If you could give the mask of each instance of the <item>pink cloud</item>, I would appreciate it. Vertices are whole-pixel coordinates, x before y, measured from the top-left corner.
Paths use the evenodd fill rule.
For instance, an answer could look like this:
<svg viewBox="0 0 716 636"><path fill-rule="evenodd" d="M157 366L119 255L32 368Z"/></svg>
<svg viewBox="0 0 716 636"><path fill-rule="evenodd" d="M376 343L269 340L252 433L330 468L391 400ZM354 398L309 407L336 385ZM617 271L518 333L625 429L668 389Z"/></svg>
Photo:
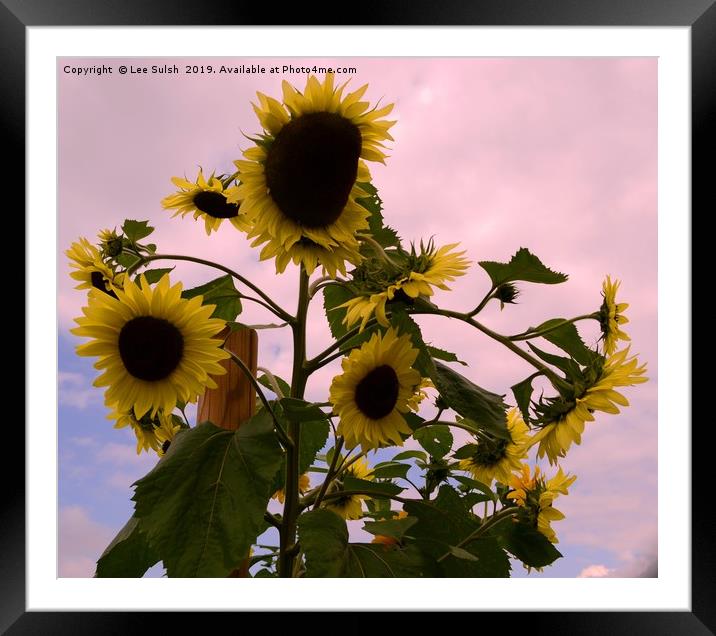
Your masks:
<svg viewBox="0 0 716 636"><path fill-rule="evenodd" d="M115 534L113 530L91 519L86 509L80 506L68 506L61 509L59 513L59 553L58 576L63 577L89 577L93 576L97 559Z"/></svg>

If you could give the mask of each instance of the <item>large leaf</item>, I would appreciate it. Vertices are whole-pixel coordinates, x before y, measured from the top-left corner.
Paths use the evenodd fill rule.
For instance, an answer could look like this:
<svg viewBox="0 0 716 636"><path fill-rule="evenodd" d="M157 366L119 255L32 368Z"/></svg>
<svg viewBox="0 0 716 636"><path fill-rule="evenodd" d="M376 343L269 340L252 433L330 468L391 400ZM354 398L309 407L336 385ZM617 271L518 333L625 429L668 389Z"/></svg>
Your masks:
<svg viewBox="0 0 716 636"><path fill-rule="evenodd" d="M410 516L399 519L396 518L370 522L365 522L364 529L371 534L376 535L381 535L391 537L400 540L406 533L418 520Z"/></svg>
<svg viewBox="0 0 716 636"><path fill-rule="evenodd" d="M315 459L318 452L325 446L329 433L329 423L327 419L304 422L301 425L299 459L299 473L302 474L307 471Z"/></svg>
<svg viewBox="0 0 716 636"><path fill-rule="evenodd" d="M532 382L540 373L538 373L531 375L524 380L512 386L511 389L515 398L517 405L521 412L525 422L530 422L530 407L533 390Z"/></svg>
<svg viewBox="0 0 716 636"><path fill-rule="evenodd" d="M551 564L562 555L554 546L541 532L522 523L499 523L492 533L503 547L526 565L532 567L544 567Z"/></svg>
<svg viewBox="0 0 716 636"><path fill-rule="evenodd" d="M347 474L343 479L344 489L347 491L363 491L371 493L372 497L386 496L393 495L397 495L405 489L390 482L378 482L360 479Z"/></svg>
<svg viewBox="0 0 716 636"><path fill-rule="evenodd" d="M359 187L366 192L366 196L357 198L357 202L372 214L368 219L370 232L373 236L374 240L384 247L398 247L400 244L400 239L395 230L385 225L382 213L382 202L374 185L369 182L358 182Z"/></svg>
<svg viewBox="0 0 716 636"><path fill-rule="evenodd" d="M387 462L382 462L378 464L373 468L372 473L373 477L378 478L386 478L390 479L395 478L405 478L411 467L409 464L398 462L391 461Z"/></svg>
<svg viewBox="0 0 716 636"><path fill-rule="evenodd" d="M561 283L567 280L567 275L562 273L551 270L525 248L520 248L508 263L502 263L490 261L480 261L479 264L489 275L495 288L504 283L515 281L523 281L536 283L553 284Z"/></svg>
<svg viewBox="0 0 716 636"><path fill-rule="evenodd" d="M324 308L331 333L336 340L346 335L347 330L343 322L346 315L346 308L339 308L339 306L354 297L353 293L345 287L340 285L328 285L323 288L324 298ZM377 328L377 325L373 325L344 343L340 349L343 350L360 344L368 340ZM356 328L354 324L351 329Z"/></svg>
<svg viewBox="0 0 716 636"><path fill-rule="evenodd" d="M589 365L595 357L595 353L588 348L582 340L574 323L565 323L558 327L554 328L550 331L542 336L545 339L561 349L582 365ZM557 318L549 320L536 327L534 331L541 331L547 329L564 322L564 319Z"/></svg>
<svg viewBox="0 0 716 636"><path fill-rule="evenodd" d="M400 335L408 334L410 337L413 347L418 350L418 355L412 366L420 372L423 377L430 377L434 372L434 365L427 347L424 342L420 328L417 324L406 312L402 307L396 305L392 309L390 323Z"/></svg>
<svg viewBox="0 0 716 636"><path fill-rule="evenodd" d="M282 455L269 414L265 408L235 431L228 431L206 422L177 435L165 456L150 473L135 484L135 513L171 577L222 577L232 571L245 556L264 524L263 518Z"/></svg>
<svg viewBox="0 0 716 636"><path fill-rule="evenodd" d="M415 440L433 457L438 459L444 457L451 449L453 441L453 437L448 426L444 425L432 425L420 428L413 433Z"/></svg>
<svg viewBox="0 0 716 636"><path fill-rule="evenodd" d="M427 345L427 352L432 358L448 362L456 362L464 366L468 366L467 363L459 359L456 354L442 349Z"/></svg>
<svg viewBox="0 0 716 636"><path fill-rule="evenodd" d="M278 376L274 376L277 384L284 396L290 396L290 386L285 380ZM257 379L261 384L273 392L274 392L274 388L268 378L265 374L261 374Z"/></svg>
<svg viewBox="0 0 716 636"><path fill-rule="evenodd" d="M435 571L431 564L415 546L405 548L375 544L349 543L347 526L344 520L334 513L324 509L319 509L301 515L298 520L299 541L306 558L306 577L356 578L417 577L433 576Z"/></svg>
<svg viewBox="0 0 716 636"><path fill-rule="evenodd" d="M150 235L154 231L154 227L149 226L147 221L139 221L126 219L124 222L122 229L124 234L130 241L134 243Z"/></svg>
<svg viewBox="0 0 716 636"><path fill-rule="evenodd" d="M486 390L480 387L442 363L435 361L435 370L432 379L442 398L451 408L464 417L469 419L478 427L500 438L509 439L509 433L507 428L505 411L507 407L501 396Z"/></svg>
<svg viewBox="0 0 716 636"><path fill-rule="evenodd" d="M182 297L189 299L199 295L203 296L203 304L207 305L212 304L216 306L212 314L212 318L218 318L228 321L233 321L242 312L242 307L239 293L234 284L233 279L230 275L226 275L213 280L203 285L182 291Z"/></svg>
<svg viewBox="0 0 716 636"><path fill-rule="evenodd" d="M139 519L133 515L104 551L97 562L95 577L102 578L141 578L149 568L156 564L160 559L156 552L149 544L146 533L142 530Z"/></svg>

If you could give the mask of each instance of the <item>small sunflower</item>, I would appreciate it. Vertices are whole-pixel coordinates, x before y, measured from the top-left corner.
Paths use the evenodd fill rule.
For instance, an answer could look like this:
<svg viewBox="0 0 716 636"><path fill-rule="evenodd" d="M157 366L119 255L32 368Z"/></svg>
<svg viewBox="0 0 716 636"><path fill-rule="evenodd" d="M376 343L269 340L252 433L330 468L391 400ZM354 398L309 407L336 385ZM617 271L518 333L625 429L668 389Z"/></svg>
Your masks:
<svg viewBox="0 0 716 636"><path fill-rule="evenodd" d="M553 502L560 494L567 495L569 486L576 480L576 476L564 474L561 467L553 478L547 481L540 474L540 469L536 466L534 475L530 476L530 467L523 463L520 475L512 475L509 484L512 490L507 496L523 509L518 517L518 521L525 522L536 528L552 543L559 543L556 534L551 526L551 522L564 519L564 514L552 506Z"/></svg>
<svg viewBox="0 0 716 636"><path fill-rule="evenodd" d="M123 243L122 236L117 234L116 228L111 230L107 229L101 230L98 234L102 250L102 254L106 257L115 258L123 252Z"/></svg>
<svg viewBox="0 0 716 636"><path fill-rule="evenodd" d="M148 413L137 419L132 411L122 412L115 410L107 418L117 420L113 428L120 428L131 427L137 439L137 455L144 451L154 450L160 456L164 454L169 444L181 427L175 423L172 415L159 410L153 418Z"/></svg>
<svg viewBox="0 0 716 636"><path fill-rule="evenodd" d="M257 92L258 104L253 107L265 132L243 154L245 159L235 161L241 184L228 200L241 200L242 209L254 223L248 238L256 238L255 244L274 240L293 260L295 247L303 237L312 242L296 252L296 259L303 263L309 273L314 262L324 263L327 250L331 251L340 246L349 251L344 254L354 265L359 262L357 231L367 229L369 213L357 200L366 196L357 183L370 181L370 173L362 159L384 163L383 141L393 139L387 131L395 122L382 119L392 111L393 105L371 108L369 103L361 100L368 86L343 96L346 84L334 88L334 74L327 74L323 83L311 75L303 92L299 92L287 82L283 82L283 102Z"/></svg>
<svg viewBox="0 0 716 636"><path fill-rule="evenodd" d="M250 226L238 199L228 200L236 191L235 185L227 188L221 180L213 175L207 181L200 168L196 181L192 182L184 178L174 177L170 180L179 188L177 192L164 198L161 205L166 209L175 209L174 217L178 215L184 216L192 212L195 220L203 217L207 234L218 230L224 220L228 220L233 226L242 231L247 230Z"/></svg>
<svg viewBox="0 0 716 636"><path fill-rule="evenodd" d="M65 252L70 260L70 266L76 270L70 273L71 278L79 282L75 289L98 289L111 296L115 296L115 290L122 287L123 273L116 273L103 261L98 249L85 238L81 237L78 242L73 242L70 249Z"/></svg>
<svg viewBox="0 0 716 636"><path fill-rule="evenodd" d="M365 495L349 495L342 497L333 499L325 505L326 509L330 510L347 520L354 520L362 517L362 501L370 498ZM344 476L346 475L365 480L372 481L373 477L365 458L361 457L350 465L344 472Z"/></svg>
<svg viewBox="0 0 716 636"><path fill-rule="evenodd" d="M310 479L308 474L302 474L299 478L299 482L298 484L300 493L303 494L310 489ZM285 501L285 493L284 489L278 489L272 496L273 499L277 499L282 505Z"/></svg>
<svg viewBox="0 0 716 636"><path fill-rule="evenodd" d="M612 414L620 413L618 406L629 406L628 400L614 388L640 384L649 380L644 375L646 371L646 365L639 366L636 355L628 358L629 351L628 347L604 360L596 375L596 380L573 401L567 404L563 412L553 421L548 423L532 437L530 445L539 443L538 458L547 456L551 464L556 464L559 457L564 457L573 443L580 444L586 421L594 421L593 411L600 411Z"/></svg>
<svg viewBox="0 0 716 636"><path fill-rule="evenodd" d="M219 363L230 355L220 348L221 341L214 337L226 326L223 320L209 318L215 306L202 304L203 297L198 296L189 300L181 298L181 283L171 286L166 274L153 288L142 275L141 288L127 277L123 290L116 289L117 299L91 290L88 306L83 309L84 316L75 320L79 326L71 330L75 335L89 337L90 341L77 347L78 355L100 357L94 367L104 371L94 382L94 386L107 387L104 401L120 412L132 411L138 420L150 411L153 418L160 409L170 414L178 401L192 402L207 388L217 388L212 376L227 373Z"/></svg>
<svg viewBox="0 0 716 636"><path fill-rule="evenodd" d="M510 434L511 440L493 439L479 439L475 454L471 457L460 460L459 465L460 470L469 471L475 479L488 485L495 479L502 483L508 483L514 470L521 470L522 460L526 458L528 453L529 430L521 416L518 409L512 407L507 414L507 427Z"/></svg>
<svg viewBox="0 0 716 636"><path fill-rule="evenodd" d="M401 433L408 435L412 432L402 414L410 409L410 402L421 382L420 373L411 367L419 352L412 347L409 335L400 336L391 328L383 335L376 333L358 349L354 349L342 362L343 373L332 380L329 397L335 411L340 417L337 434L344 436L347 448L352 448L360 444L364 450L377 448L383 445L403 445Z"/></svg>
<svg viewBox="0 0 716 636"><path fill-rule="evenodd" d="M615 352L620 340L626 341L630 341L630 337L625 332L621 330L620 325L628 324L629 320L622 313L630 306L626 303L617 303L616 298L621 282L615 279L613 283L609 275L603 282L602 290L603 300L599 314L599 318L602 334L603 346L604 354L608 356Z"/></svg>

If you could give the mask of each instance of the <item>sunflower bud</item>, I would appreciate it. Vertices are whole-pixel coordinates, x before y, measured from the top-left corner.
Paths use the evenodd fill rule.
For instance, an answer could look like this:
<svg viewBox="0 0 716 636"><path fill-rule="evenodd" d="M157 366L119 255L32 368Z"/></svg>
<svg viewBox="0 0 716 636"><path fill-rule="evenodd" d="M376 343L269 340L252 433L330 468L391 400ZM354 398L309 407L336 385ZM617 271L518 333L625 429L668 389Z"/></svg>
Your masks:
<svg viewBox="0 0 716 636"><path fill-rule="evenodd" d="M505 303L515 304L515 299L520 293L516 286L511 283L502 283L496 290L493 297L497 298L500 302L500 309L503 309Z"/></svg>

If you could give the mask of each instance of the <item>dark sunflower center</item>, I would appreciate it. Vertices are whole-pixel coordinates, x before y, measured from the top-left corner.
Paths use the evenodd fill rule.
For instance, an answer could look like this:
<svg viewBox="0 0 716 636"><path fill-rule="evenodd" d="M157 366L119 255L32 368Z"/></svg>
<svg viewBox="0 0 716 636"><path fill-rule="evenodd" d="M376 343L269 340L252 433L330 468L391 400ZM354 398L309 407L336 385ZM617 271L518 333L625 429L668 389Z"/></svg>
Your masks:
<svg viewBox="0 0 716 636"><path fill-rule="evenodd" d="M506 447L508 442L505 440L498 440L491 442L481 442L478 446L477 452L473 455L473 462L477 465L490 466L495 464L505 457L506 453Z"/></svg>
<svg viewBox="0 0 716 636"><path fill-rule="evenodd" d="M372 370L357 384L355 392L355 400L356 404L363 414L372 419L379 419L389 414L396 405L399 391L399 383L397 375L393 368L388 365L382 365Z"/></svg>
<svg viewBox="0 0 716 636"><path fill-rule="evenodd" d="M394 293L393 302L401 302L411 306L415 304L415 299L407 295L402 289L399 289Z"/></svg>
<svg viewBox="0 0 716 636"><path fill-rule="evenodd" d="M133 376L144 381L156 381L161 380L169 376L179 364L182 358L184 346L184 339L178 328L166 320L150 316L141 316L128 321L122 329L119 335L118 346L120 355L126 369Z"/></svg>
<svg viewBox="0 0 716 636"><path fill-rule="evenodd" d="M336 113L318 112L303 115L285 125L277 135L270 148L265 165L266 180L271 196L283 213L292 220L308 228L324 227L334 222L340 217L356 179L362 144L361 132L353 123Z"/></svg>
<svg viewBox="0 0 716 636"><path fill-rule="evenodd" d="M137 421L141 429L148 432L153 432L155 428L159 428L160 424L158 417L153 418L147 413L141 418Z"/></svg>
<svg viewBox="0 0 716 636"><path fill-rule="evenodd" d="M117 298L116 294L111 290L107 289L104 277L102 273L98 271L93 271L90 276L91 283L93 287L102 291L115 298Z"/></svg>
<svg viewBox="0 0 716 636"><path fill-rule="evenodd" d="M239 205L235 203L229 203L224 195L218 192L212 191L202 191L193 196L193 202L197 209L212 217L217 218L225 219L234 217L238 215Z"/></svg>

